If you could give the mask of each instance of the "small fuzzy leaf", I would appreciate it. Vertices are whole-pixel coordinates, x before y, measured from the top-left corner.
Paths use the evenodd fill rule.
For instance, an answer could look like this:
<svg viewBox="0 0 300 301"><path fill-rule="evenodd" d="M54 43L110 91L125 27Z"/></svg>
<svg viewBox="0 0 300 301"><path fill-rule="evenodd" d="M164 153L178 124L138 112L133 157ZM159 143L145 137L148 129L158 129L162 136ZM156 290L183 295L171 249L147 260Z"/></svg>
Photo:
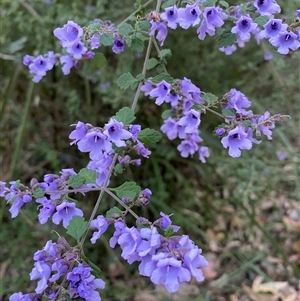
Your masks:
<svg viewBox="0 0 300 301"><path fill-rule="evenodd" d="M160 74L159 74L152 78L151 81L154 83L159 83L163 80L164 80L170 83L173 83L174 80L175 79L168 74L166 73L162 73Z"/></svg>
<svg viewBox="0 0 300 301"><path fill-rule="evenodd" d="M98 52L96 53L95 54L93 60L92 59L93 65L94 67L99 68L99 69L104 67L107 63L105 56L104 57L103 53Z"/></svg>
<svg viewBox="0 0 300 301"><path fill-rule="evenodd" d="M162 114L161 116L164 120L170 117L173 117L174 115L174 111L172 110L165 110Z"/></svg>
<svg viewBox="0 0 300 301"><path fill-rule="evenodd" d="M112 34L110 33L103 33L100 37L100 41L101 45L105 46L109 46L113 45L114 41L114 38Z"/></svg>
<svg viewBox="0 0 300 301"><path fill-rule="evenodd" d="M234 116L236 115L236 113L234 109L223 109L222 111L222 115L225 117Z"/></svg>
<svg viewBox="0 0 300 301"><path fill-rule="evenodd" d="M76 216L72 218L72 219L67 227L67 234L69 234L71 236L78 242L88 227L88 223L85 221L83 217Z"/></svg>
<svg viewBox="0 0 300 301"><path fill-rule="evenodd" d="M129 24L128 23L124 23L117 27L119 33L122 35L127 35L133 32L134 31L133 27Z"/></svg>
<svg viewBox="0 0 300 301"><path fill-rule="evenodd" d="M138 140L145 144L146 146L150 146L155 144L160 141L162 137L161 133L153 129L148 128L144 128L138 135Z"/></svg>
<svg viewBox="0 0 300 301"><path fill-rule="evenodd" d="M137 52L143 52L144 48L144 41L136 36L134 36L133 38L132 36L130 47L131 49Z"/></svg>
<svg viewBox="0 0 300 301"><path fill-rule="evenodd" d="M150 58L147 63L147 70L149 70L153 68L159 64L159 61L155 58Z"/></svg>
<svg viewBox="0 0 300 301"><path fill-rule="evenodd" d="M84 168L79 171L78 175L82 176L85 180L85 183L95 183L97 176L98 175L96 171L95 170L87 169L89 168Z"/></svg>
<svg viewBox="0 0 300 301"><path fill-rule="evenodd" d="M211 104L217 101L218 99L218 97L210 93L204 93L202 97L204 101L208 104Z"/></svg>
<svg viewBox="0 0 300 301"><path fill-rule="evenodd" d="M114 189L115 190L117 195L119 198L128 197L132 199L133 199L140 193L141 189L135 182L125 182L120 186Z"/></svg>
<svg viewBox="0 0 300 301"><path fill-rule="evenodd" d="M15 181L15 184L14 184L17 189L21 188L20 187L20 183L21 184L20 180Z"/></svg>
<svg viewBox="0 0 300 301"><path fill-rule="evenodd" d="M145 77L145 75L143 74L138 74L136 77L137 80L140 81L144 79Z"/></svg>
<svg viewBox="0 0 300 301"><path fill-rule="evenodd" d="M255 21L254 19L255 23L256 23L260 26L262 26L266 24L269 20L269 17L265 16L260 16L256 18L255 17Z"/></svg>
<svg viewBox="0 0 300 301"><path fill-rule="evenodd" d="M164 236L168 238L172 236L173 234L174 236L174 230L172 225L168 226L164 232Z"/></svg>
<svg viewBox="0 0 300 301"><path fill-rule="evenodd" d="M38 198L40 198L44 196L45 194L45 193L42 188L39 187L35 189L33 193L33 197L37 199Z"/></svg>
<svg viewBox="0 0 300 301"><path fill-rule="evenodd" d="M121 90L122 89L125 90L129 88L133 83L137 81L138 80L134 78L130 72L129 72L122 74L117 80L117 84Z"/></svg>
<svg viewBox="0 0 300 301"><path fill-rule="evenodd" d="M218 0L208 0L204 2L203 5L205 7L215 6L215 5Z"/></svg>
<svg viewBox="0 0 300 301"><path fill-rule="evenodd" d="M106 218L117 218L121 216L122 212L118 207L114 206L114 207L107 211L106 214Z"/></svg>
<svg viewBox="0 0 300 301"><path fill-rule="evenodd" d="M123 123L124 125L128 125L132 123L135 119L134 112L128 107L123 107L123 108L119 110L113 118L114 118L118 121Z"/></svg>
<svg viewBox="0 0 300 301"><path fill-rule="evenodd" d="M227 9L229 6L229 4L225 1L221 0L220 2L219 0L219 5L222 6Z"/></svg>
<svg viewBox="0 0 300 301"><path fill-rule="evenodd" d="M162 49L160 52L162 58L170 58L172 55L172 53L170 49Z"/></svg>
<svg viewBox="0 0 300 301"><path fill-rule="evenodd" d="M230 29L227 29L223 31L223 32L220 36L218 42L218 47L227 47L233 45L236 40L236 35L232 33Z"/></svg>
<svg viewBox="0 0 300 301"><path fill-rule="evenodd" d="M85 182L85 178L82 176L78 174L76 175L72 175L67 182L67 184L71 187L75 188L80 186L84 184Z"/></svg>
<svg viewBox="0 0 300 301"><path fill-rule="evenodd" d="M142 20L144 21L140 21L137 26L139 30L144 31L148 31L150 29L151 25L150 21L146 20Z"/></svg>
<svg viewBox="0 0 300 301"><path fill-rule="evenodd" d="M242 123L243 126L247 127L251 127L252 125L252 124L250 120L244 120Z"/></svg>
<svg viewBox="0 0 300 301"><path fill-rule="evenodd" d="M177 0L170 0L166 1L165 3L163 3L161 7L163 8L161 9L164 9L172 6L176 4Z"/></svg>
<svg viewBox="0 0 300 301"><path fill-rule="evenodd" d="M124 170L123 167L123 165L122 165L119 163L115 165L114 170L116 174L122 174Z"/></svg>

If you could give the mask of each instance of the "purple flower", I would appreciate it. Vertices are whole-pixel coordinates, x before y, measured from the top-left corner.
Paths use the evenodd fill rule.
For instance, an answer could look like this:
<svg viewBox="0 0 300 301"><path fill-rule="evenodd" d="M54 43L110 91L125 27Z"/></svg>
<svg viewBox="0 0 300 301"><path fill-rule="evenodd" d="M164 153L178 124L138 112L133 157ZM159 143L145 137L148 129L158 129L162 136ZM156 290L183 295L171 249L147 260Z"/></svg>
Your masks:
<svg viewBox="0 0 300 301"><path fill-rule="evenodd" d="M23 57L23 63L25 66L29 66L32 62L32 61L34 58L32 56L26 55Z"/></svg>
<svg viewBox="0 0 300 301"><path fill-rule="evenodd" d="M40 81L42 77L46 75L46 72L52 69L54 65L53 61L46 58L41 55L39 55L39 56L35 58L29 66L29 69L31 74L35 74L33 81L37 83L38 82Z"/></svg>
<svg viewBox="0 0 300 301"><path fill-rule="evenodd" d="M300 9L297 9L295 13L295 17L298 17L299 19L300 15Z"/></svg>
<svg viewBox="0 0 300 301"><path fill-rule="evenodd" d="M169 119L164 120L164 124L160 128L162 132L166 134L169 139L172 140L176 138L178 133L177 124L176 120L170 117L167 118Z"/></svg>
<svg viewBox="0 0 300 301"><path fill-rule="evenodd" d="M67 52L75 58L75 59L80 60L85 53L86 53L88 49L87 49L82 41L78 40L73 43L73 44L68 47L67 48Z"/></svg>
<svg viewBox="0 0 300 301"><path fill-rule="evenodd" d="M230 109L235 109L237 113L245 115L248 115L252 113L252 111L247 111L243 109L251 106L251 101L249 101L245 95L239 91L238 91L235 89L231 89L229 93L229 99L228 103L225 107L225 108Z"/></svg>
<svg viewBox="0 0 300 301"><path fill-rule="evenodd" d="M124 50L125 43L122 39L118 38L114 40L114 45L113 43L112 51L117 54L120 52L123 52Z"/></svg>
<svg viewBox="0 0 300 301"><path fill-rule="evenodd" d="M53 31L54 35L60 40L62 46L65 47L71 46L76 40L80 39L83 34L83 29L77 24L72 21L68 21L62 28L58 28Z"/></svg>
<svg viewBox="0 0 300 301"><path fill-rule="evenodd" d="M278 47L278 50L277 51L281 54L288 54L290 49L294 51L295 51L300 47L300 43L297 39L297 35L291 31L290 32L286 31L282 32L280 32L276 37L270 38L270 42L273 46Z"/></svg>
<svg viewBox="0 0 300 301"><path fill-rule="evenodd" d="M264 55L264 59L266 60L270 60L274 57L273 56L272 52L268 51L269 52L265 52Z"/></svg>
<svg viewBox="0 0 300 301"><path fill-rule="evenodd" d="M167 36L168 32L167 26L162 22L157 22L153 20L150 21L150 22L152 26L151 26L149 34L149 36L154 36L156 30L157 32L156 39L161 42L160 45L161 46L163 46L165 40Z"/></svg>
<svg viewBox="0 0 300 301"><path fill-rule="evenodd" d="M282 20L280 19L271 19L263 26L264 28L265 29L260 32L260 36L264 38L269 38L274 37L278 35L280 31L284 31L287 29L288 25L286 24L282 24Z"/></svg>
<svg viewBox="0 0 300 301"><path fill-rule="evenodd" d="M240 40L245 42L250 40L250 35L251 31L253 33L257 27L258 25L255 23L253 21L251 17L247 15L248 16L241 16L237 22L236 21L236 26L233 27L231 31L233 33L237 34Z"/></svg>
<svg viewBox="0 0 300 301"><path fill-rule="evenodd" d="M218 28L223 26L224 22L223 20L227 18L227 15L223 12L221 8L217 7L206 7L203 13L203 18L202 22L200 26L197 30L198 37L200 40L204 40L206 33L212 36L215 34L215 28Z"/></svg>
<svg viewBox="0 0 300 301"><path fill-rule="evenodd" d="M156 88L151 91L149 95L152 97L157 97L156 101L155 102L156 105L161 105L165 100L165 99L170 92L172 87L171 84L170 84L164 80L157 84Z"/></svg>
<svg viewBox="0 0 300 301"><path fill-rule="evenodd" d="M144 92L145 97L146 96L150 95L150 92L154 89L153 85L149 82L146 81L146 83L145 81L141 88L141 91Z"/></svg>
<svg viewBox="0 0 300 301"><path fill-rule="evenodd" d="M178 125L185 127L185 128L184 132L188 134L193 132L199 127L200 123L200 112L193 109L189 110L191 111L186 112L184 116L179 120Z"/></svg>
<svg viewBox="0 0 300 301"><path fill-rule="evenodd" d="M286 153L278 151L277 154L277 158L281 161L285 160L286 156Z"/></svg>
<svg viewBox="0 0 300 301"><path fill-rule="evenodd" d="M113 248L115 247L121 234L122 234L123 230L126 226L123 221L117 220L114 225L115 229L115 231L109 242L110 247Z"/></svg>
<svg viewBox="0 0 300 301"><path fill-rule="evenodd" d="M72 131L69 136L70 139L74 139L75 140L71 142L71 146L72 144L76 144L77 142L85 137L88 131L88 127L83 122L79 121L78 122L76 125L76 126L75 130Z"/></svg>
<svg viewBox="0 0 300 301"><path fill-rule="evenodd" d="M126 143L122 140L126 140L131 138L132 136L132 134L128 131L124 129L124 126L122 122L120 122L113 118L112 117L108 124L105 125L103 133L109 137L113 143L114 143L119 147L126 146Z"/></svg>
<svg viewBox="0 0 300 301"><path fill-rule="evenodd" d="M154 255L156 250L160 247L161 243L160 237L161 237L156 228L156 227L151 228L153 229L145 228L140 229L140 233L142 240L139 245L138 244L137 251L139 256L143 257L149 254Z"/></svg>
<svg viewBox="0 0 300 301"><path fill-rule="evenodd" d="M183 158L187 158L190 155L192 155L197 151L198 147L193 141L189 140L185 140L181 142L179 146L178 144L177 150L180 151L181 155Z"/></svg>
<svg viewBox="0 0 300 301"><path fill-rule="evenodd" d="M223 128L218 128L216 131L216 135L220 137L222 137L225 133L225 129Z"/></svg>
<svg viewBox="0 0 300 301"><path fill-rule="evenodd" d="M14 293L14 294L10 296L9 301L33 301L33 300L30 296L30 294L25 294L24 296L22 292L18 292L20 293Z"/></svg>
<svg viewBox="0 0 300 301"><path fill-rule="evenodd" d="M199 146L198 152L199 156L199 160L203 163L206 163L206 157L207 159L210 155L209 150L209 148L205 146L201 146L200 148Z"/></svg>
<svg viewBox="0 0 300 301"><path fill-rule="evenodd" d="M243 128L238 126L234 129L230 131L229 131L228 135L222 138L221 142L224 148L229 148L229 155L232 157L240 157L241 153L240 149L244 149L249 150L252 148L252 142L247 138L247 134L244 130Z"/></svg>
<svg viewBox="0 0 300 301"><path fill-rule="evenodd" d="M188 29L190 26L194 26L198 24L199 24L200 20L201 11L197 4L191 4L193 5L187 4L185 8L179 8L178 11L178 15L179 17L177 22L178 22L180 26L184 29Z"/></svg>
<svg viewBox="0 0 300 301"><path fill-rule="evenodd" d="M66 75L70 74L70 71L73 66L74 66L74 62L72 58L68 55L65 55L60 57L60 62L62 66L62 71L64 75Z"/></svg>
<svg viewBox="0 0 300 301"><path fill-rule="evenodd" d="M40 224L45 224L48 220L51 215L52 215L55 210L55 206L51 203L52 202L45 197L41 197L43 198L36 199L36 202L41 204L42 206L41 210L40 208L40 212L38 216L38 217Z"/></svg>
<svg viewBox="0 0 300 301"><path fill-rule="evenodd" d="M237 46L233 44L233 45L225 47L223 47L219 48L220 51L225 53L226 55L230 55L237 50Z"/></svg>
<svg viewBox="0 0 300 301"><path fill-rule="evenodd" d="M52 220L54 224L59 224L62 220L63 222L63 226L66 228L73 217L78 216L83 216L83 213L81 209L76 208L76 204L74 203L70 203L65 201L56 207L56 213L53 215Z"/></svg>
<svg viewBox="0 0 300 301"><path fill-rule="evenodd" d="M0 197L4 197L6 193L10 192L9 191L9 190L6 186L6 182L4 182L0 181Z"/></svg>
<svg viewBox="0 0 300 301"><path fill-rule="evenodd" d="M36 289L35 292L39 294L43 293L43 292L48 286L48 284L47 283L51 273L51 269L47 263L41 261L37 261L36 263L35 261L34 267L30 274L30 280L40 279L40 280Z"/></svg>
<svg viewBox="0 0 300 301"><path fill-rule="evenodd" d="M267 135L268 140L272 140L272 133L271 129L274 129L275 127L274 123L271 121L270 120L270 113L267 111L261 116L257 119L256 123L261 125L258 125L258 130L264 134L266 137Z"/></svg>
<svg viewBox="0 0 300 301"><path fill-rule="evenodd" d="M173 28L171 29L176 29L177 27L177 23L178 15L177 8L174 4L174 6L165 8L165 12L161 13L160 15L162 20L163 20L167 21L168 27Z"/></svg>
<svg viewBox="0 0 300 301"><path fill-rule="evenodd" d="M130 125L129 127L129 131L132 135L131 139L135 142L137 142L138 135L141 130L141 125Z"/></svg>
<svg viewBox="0 0 300 301"><path fill-rule="evenodd" d="M21 208L24 204L31 202L32 198L33 197L29 194L25 194L18 192L17 188L15 186L15 182L13 181L9 183L11 183L12 184L10 188L10 192L6 194L5 198L8 202L12 202L11 209L10 207L9 211L11 214L12 218L14 218L18 215Z"/></svg>
<svg viewBox="0 0 300 301"><path fill-rule="evenodd" d="M258 13L262 15L272 15L278 13L280 13L281 9L279 5L273 0L256 0L254 1L254 5L256 8Z"/></svg>
<svg viewBox="0 0 300 301"><path fill-rule="evenodd" d="M94 232L92 238L91 237L91 241L93 244L95 243L97 239L99 239L102 234L106 231L109 225L106 219L103 215L100 215L99 217L98 215L96 219L91 221L90 226L90 228L96 228L99 230Z"/></svg>
<svg viewBox="0 0 300 301"><path fill-rule="evenodd" d="M100 47L101 46L100 41L100 35L99 33L95 33L90 39L89 41L91 45L91 49L96 49Z"/></svg>

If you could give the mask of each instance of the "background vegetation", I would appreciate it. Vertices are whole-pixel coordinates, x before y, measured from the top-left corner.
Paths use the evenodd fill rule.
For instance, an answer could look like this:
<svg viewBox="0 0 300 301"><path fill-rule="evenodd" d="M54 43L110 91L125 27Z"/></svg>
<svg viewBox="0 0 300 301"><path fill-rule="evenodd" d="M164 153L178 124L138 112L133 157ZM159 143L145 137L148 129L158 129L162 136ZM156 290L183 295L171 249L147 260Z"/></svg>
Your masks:
<svg viewBox="0 0 300 301"><path fill-rule="evenodd" d="M110 250L108 246L109 234L94 246L87 244L86 248L92 260L98 263L103 272L107 288L100 294L104 300L205 300L296 300L297 274L300 246L298 235L299 227L299 197L300 193L299 168L299 51L285 56L278 55L266 42L258 46L253 41L229 57L219 52L215 37L208 38L203 42L198 40L194 29L186 30L170 31L164 47L172 49L173 56L168 63L168 71L175 78L188 77L203 90L221 96L234 87L247 95L253 103L253 108L258 114L268 110L273 114L278 113L290 115L292 119L287 119L274 130L273 141L264 140L262 144L244 152L240 158L232 159L222 147L219 140L211 135L219 120L209 113L203 119L201 125L205 145L210 146L211 156L206 164L202 164L196 159L182 159L176 149L176 143L171 142L165 137L153 151L153 155L139 168L133 168L125 174L126 179L135 179L141 187L149 187L153 192L150 205L141 212L147 217L156 219L160 211L173 215L174 223L182 226L182 233L187 233L203 250L211 265L205 272L207 280L201 284L192 283L187 285L175 296L169 296L138 275L134 265L130 266L120 258L118 248ZM120 91L116 84L117 77L127 71L138 75L142 67L143 57L129 50L117 56L111 53L111 49L103 49L108 61L107 66L99 71L90 64L71 72L71 76L63 76L60 68L54 68L39 84L33 84L26 67L22 65L22 57L26 54L36 55L52 50L59 52L61 48L51 31L72 19L83 27L95 18L107 19L117 24L133 11L134 0L111 1L105 0L68 1L64 0L1 0L0 60L1 64L0 85L1 98L0 111L1 141L1 180L6 181L17 179L28 183L32 177L40 179L45 173L57 173L63 168L73 167L78 170L86 165L88 157L69 145L70 126L79 120L102 126L119 108L132 102L133 91ZM52 229L64 234L63 229L49 224L42 226L38 223L34 207L23 210L18 218L12 220L3 199L1 205L1 280L0 295L3 300L8 300L9 295L17 291L29 292L34 290L36 284L28 280L33 264L33 253L42 247L46 241L57 237ZM164 108L158 107L150 99L140 99L137 113L138 123L158 129L162 123L161 114ZM277 1L283 8L283 16L291 16L297 8L296 0L284 1ZM92 210L97 195L91 194L80 204L87 214ZM100 209L102 213L114 204L108 197ZM275 55L271 61L265 61L263 54L270 50ZM124 174L116 179L117 184L124 180ZM270 287L260 284L271 283ZM278 155L285 157L280 161Z"/></svg>

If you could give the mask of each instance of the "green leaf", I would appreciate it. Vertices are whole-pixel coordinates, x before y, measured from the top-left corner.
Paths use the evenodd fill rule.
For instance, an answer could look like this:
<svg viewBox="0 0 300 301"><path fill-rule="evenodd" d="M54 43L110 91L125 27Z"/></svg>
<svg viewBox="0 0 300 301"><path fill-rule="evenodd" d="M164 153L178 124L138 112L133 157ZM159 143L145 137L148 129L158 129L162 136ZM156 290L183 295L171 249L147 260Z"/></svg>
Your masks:
<svg viewBox="0 0 300 301"><path fill-rule="evenodd" d="M122 35L127 35L133 32L134 31L133 27L129 24L128 23L124 23L117 27L119 33Z"/></svg>
<svg viewBox="0 0 300 301"><path fill-rule="evenodd" d="M84 219L83 217L76 216L72 218L72 219L67 227L67 234L68 234L74 238L78 243L82 236L88 228L88 224Z"/></svg>
<svg viewBox="0 0 300 301"><path fill-rule="evenodd" d="M236 115L236 113L234 109L223 109L222 111L222 115L225 117L234 116Z"/></svg>
<svg viewBox="0 0 300 301"><path fill-rule="evenodd" d="M119 198L128 197L132 199L134 199L140 193L141 189L135 182L125 182L120 186L114 189L115 190L117 195Z"/></svg>
<svg viewBox="0 0 300 301"><path fill-rule="evenodd" d="M172 53L170 49L162 49L160 52L162 58L170 58L172 55Z"/></svg>
<svg viewBox="0 0 300 301"><path fill-rule="evenodd" d="M159 61L155 58L150 58L147 63L147 70L149 70L153 68L159 64Z"/></svg>
<svg viewBox="0 0 300 301"><path fill-rule="evenodd" d="M91 272L96 278L100 278L101 273L101 269L98 266L88 259L89 260L85 261L92 269L92 272Z"/></svg>
<svg viewBox="0 0 300 301"><path fill-rule="evenodd" d="M145 77L145 75L143 74L138 74L136 77L137 80L140 81L144 79Z"/></svg>
<svg viewBox="0 0 300 301"><path fill-rule="evenodd" d="M96 52L92 61L94 66L95 67L99 69L103 68L107 63L107 61L103 53L97 52L97 54Z"/></svg>
<svg viewBox="0 0 300 301"><path fill-rule="evenodd" d="M159 83L163 80L164 80L170 83L173 83L174 80L175 79L168 74L166 73L162 73L160 74L159 74L152 78L151 81L154 83Z"/></svg>
<svg viewBox="0 0 300 301"><path fill-rule="evenodd" d="M252 125L252 124L250 120L244 120L242 123L243 126L247 127L251 127Z"/></svg>
<svg viewBox="0 0 300 301"><path fill-rule="evenodd" d="M161 5L162 9L164 9L168 7L172 6L176 4L177 0L169 0L167 1Z"/></svg>
<svg viewBox="0 0 300 301"><path fill-rule="evenodd" d="M33 193L33 197L37 199L38 198L40 198L44 196L45 194L45 193L42 188L39 187L35 189Z"/></svg>
<svg viewBox="0 0 300 301"><path fill-rule="evenodd" d="M138 37L137 36L133 36L135 37L132 37L131 43L129 47L133 50L137 52L143 52L144 48L144 41Z"/></svg>
<svg viewBox="0 0 300 301"><path fill-rule="evenodd" d="M148 31L150 29L151 25L150 21L148 20L142 20L144 21L140 21L137 25L138 30L143 31Z"/></svg>
<svg viewBox="0 0 300 301"><path fill-rule="evenodd" d="M22 181L18 180L14 182L16 183L14 184L17 189L19 189L21 184L21 182Z"/></svg>
<svg viewBox="0 0 300 301"><path fill-rule="evenodd" d="M101 45L105 46L109 46L113 45L114 41L114 39L113 34L109 33L103 33L100 37L100 41Z"/></svg>
<svg viewBox="0 0 300 301"><path fill-rule="evenodd" d="M122 89L125 90L129 88L133 83L137 82L137 79L134 78L130 72L129 72L122 74L117 80L117 84L121 90Z"/></svg>
<svg viewBox="0 0 300 301"><path fill-rule="evenodd" d="M215 6L215 5L218 0L208 0L204 2L203 5L205 7Z"/></svg>
<svg viewBox="0 0 300 301"><path fill-rule="evenodd" d="M98 23L93 23L89 24L87 28L89 29L87 30L91 32L88 32L92 35L93 34L100 31L101 27L100 23L96 22Z"/></svg>
<svg viewBox="0 0 300 301"><path fill-rule="evenodd" d="M218 97L210 93L205 93L202 97L205 101L207 104L211 104L217 101L218 99Z"/></svg>
<svg viewBox="0 0 300 301"><path fill-rule="evenodd" d="M172 110L165 110L162 114L161 116L164 120L170 117L173 117L174 115L174 111Z"/></svg>
<svg viewBox="0 0 300 301"><path fill-rule="evenodd" d="M150 146L155 144L160 141L162 137L161 133L153 129L148 128L144 128L138 135L138 140L145 144L146 146Z"/></svg>
<svg viewBox="0 0 300 301"><path fill-rule="evenodd" d="M223 32L220 36L218 41L218 45L220 48L223 47L227 47L233 45L236 40L236 35L232 33L230 29L227 29L223 31Z"/></svg>
<svg viewBox="0 0 300 301"><path fill-rule="evenodd" d="M256 18L255 17L255 21L254 19L255 23L256 23L260 26L262 27L264 25L269 21L269 17L265 16L260 16Z"/></svg>
<svg viewBox="0 0 300 301"><path fill-rule="evenodd" d="M164 236L168 238L174 235L174 230L172 225L168 226L164 232Z"/></svg>
<svg viewBox="0 0 300 301"><path fill-rule="evenodd" d="M106 218L117 218L121 216L122 214L122 212L118 207L114 206L114 207L107 211L106 214Z"/></svg>
<svg viewBox="0 0 300 301"><path fill-rule="evenodd" d="M156 71L157 73L161 73L165 71L165 69L163 65L161 64L156 67Z"/></svg>
<svg viewBox="0 0 300 301"><path fill-rule="evenodd" d="M95 170L87 169L89 168L84 168L79 171L78 175L82 176L85 180L85 183L95 183L97 176L98 175L96 171Z"/></svg>
<svg viewBox="0 0 300 301"><path fill-rule="evenodd" d="M123 107L123 108L119 110L113 118L114 118L118 121L123 123L125 125L129 125L136 119L134 115L134 112L128 107Z"/></svg>
<svg viewBox="0 0 300 301"><path fill-rule="evenodd" d="M49 301L49 299L47 295L45 294L43 294L42 297L42 301Z"/></svg>
<svg viewBox="0 0 300 301"><path fill-rule="evenodd" d="M122 174L124 172L123 165L119 163L115 165L114 169L116 174Z"/></svg>
<svg viewBox="0 0 300 301"><path fill-rule="evenodd" d="M229 4L225 1L221 0L220 2L219 0L219 5L222 6L227 9L229 6Z"/></svg>
<svg viewBox="0 0 300 301"><path fill-rule="evenodd" d="M85 178L82 176L78 174L79 175L72 175L67 182L67 184L71 187L75 188L80 186L84 184L85 182Z"/></svg>
<svg viewBox="0 0 300 301"><path fill-rule="evenodd" d="M131 84L130 87L132 90L136 90L136 89L138 86L138 82L135 82Z"/></svg>

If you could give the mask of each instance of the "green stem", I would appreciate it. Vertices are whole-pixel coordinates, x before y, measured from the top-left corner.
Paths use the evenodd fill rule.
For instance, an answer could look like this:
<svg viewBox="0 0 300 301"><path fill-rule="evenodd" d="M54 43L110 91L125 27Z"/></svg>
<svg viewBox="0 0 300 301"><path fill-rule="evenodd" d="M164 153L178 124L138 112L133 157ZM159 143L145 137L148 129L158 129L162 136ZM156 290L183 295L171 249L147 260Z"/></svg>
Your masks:
<svg viewBox="0 0 300 301"><path fill-rule="evenodd" d="M19 158L20 150L23 144L24 140L24 135L26 124L28 117L33 94L34 86L34 82L30 80L29 86L27 91L25 105L22 113L22 117L21 122L18 129L18 133L16 139L14 150L13 152L11 166L10 164L9 178L13 178L17 161Z"/></svg>

